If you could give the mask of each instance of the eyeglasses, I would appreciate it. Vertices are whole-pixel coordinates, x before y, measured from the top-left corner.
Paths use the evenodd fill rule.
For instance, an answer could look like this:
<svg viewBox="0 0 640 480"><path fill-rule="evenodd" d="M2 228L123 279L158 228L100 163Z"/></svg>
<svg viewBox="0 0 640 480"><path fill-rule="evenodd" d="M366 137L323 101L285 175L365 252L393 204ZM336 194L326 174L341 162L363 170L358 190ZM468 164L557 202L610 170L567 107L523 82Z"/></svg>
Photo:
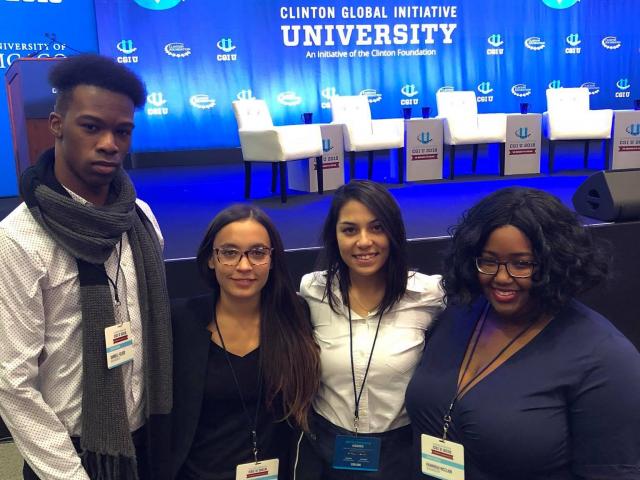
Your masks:
<svg viewBox="0 0 640 480"><path fill-rule="evenodd" d="M261 247L256 247L243 251L233 248L226 248L228 247L218 248L214 247L213 249L219 262L224 265L229 266L236 266L240 263L243 256L246 256L250 264L254 266L264 265L269 263L273 248Z"/></svg>
<svg viewBox="0 0 640 480"><path fill-rule="evenodd" d="M475 261L478 272L487 275L496 275L498 272L501 265L504 265L509 275L515 278L526 278L531 277L537 263L529 261L518 260L514 261L508 261L504 262L482 257L476 257Z"/></svg>

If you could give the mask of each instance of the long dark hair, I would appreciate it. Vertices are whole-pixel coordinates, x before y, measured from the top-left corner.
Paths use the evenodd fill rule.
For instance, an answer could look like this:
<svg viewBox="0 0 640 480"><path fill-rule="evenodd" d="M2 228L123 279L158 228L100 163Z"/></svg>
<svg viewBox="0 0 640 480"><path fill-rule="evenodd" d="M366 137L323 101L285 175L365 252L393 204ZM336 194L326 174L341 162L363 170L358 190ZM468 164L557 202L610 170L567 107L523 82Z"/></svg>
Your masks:
<svg viewBox="0 0 640 480"><path fill-rule="evenodd" d="M213 251L213 243L218 232L227 225L233 222L251 219L262 225L268 233L273 251L271 261L271 269L266 283L261 292L260 315L260 360L264 376L267 406L271 408L276 398L280 395L284 410L284 418L293 418L296 424L308 431L307 415L319 384L319 349L314 339L307 306L295 291L285 262L283 244L279 234L269 217L260 209L251 205L239 204L227 208L219 213L211 222L198 250L197 261L199 272L213 290L215 299L219 298L220 288L213 270L209 268L208 263Z"/></svg>
<svg viewBox="0 0 640 480"><path fill-rule="evenodd" d="M575 213L563 205L559 199L541 190L521 187L508 187L490 194L464 213L460 222L453 230L451 248L445 260L443 283L447 300L456 303L469 304L482 293L473 259L480 254L490 234L497 228L507 225L517 227L529 239L537 265L532 278L531 296L537 300L539 308L546 313L555 313L572 297L593 287L605 278L608 273L605 245L595 242L590 232L581 225Z"/></svg>
<svg viewBox="0 0 640 480"><path fill-rule="evenodd" d="M348 267L342 258L339 251L336 228L341 209L348 202L352 200L360 202L371 211L379 222L389 241L389 256L385 266L385 292L377 311L385 312L401 299L405 292L407 285L408 269L406 232L399 206L391 194L383 187L375 182L367 180L354 180L340 187L335 193L322 230L324 249L319 260L319 266L327 271L325 295L332 310L337 311L338 300L332 290L334 282L338 282L342 303L349 306L349 298L350 276Z"/></svg>

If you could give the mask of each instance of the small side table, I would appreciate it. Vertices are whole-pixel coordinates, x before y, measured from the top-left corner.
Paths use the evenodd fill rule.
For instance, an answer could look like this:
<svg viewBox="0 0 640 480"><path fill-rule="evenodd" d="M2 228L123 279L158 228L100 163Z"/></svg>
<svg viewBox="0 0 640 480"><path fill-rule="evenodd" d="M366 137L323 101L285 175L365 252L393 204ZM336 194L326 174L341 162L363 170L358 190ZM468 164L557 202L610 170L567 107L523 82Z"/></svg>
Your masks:
<svg viewBox="0 0 640 480"><path fill-rule="evenodd" d="M342 124L319 124L321 129L323 148L322 162L323 168L323 190L335 190L344 184L344 152L343 143ZM289 187L296 190L310 192L318 192L315 158L291 163L288 169L288 173Z"/></svg>
<svg viewBox="0 0 640 480"><path fill-rule="evenodd" d="M438 179L443 179L443 120L438 118L412 118L405 121L405 153L404 166L407 181L414 181Z"/></svg>
<svg viewBox="0 0 640 480"><path fill-rule="evenodd" d="M640 168L640 110L616 110L613 117L612 156L611 170L636 168Z"/></svg>
<svg viewBox="0 0 640 480"><path fill-rule="evenodd" d="M527 174L540 174L541 148L541 138L542 114L530 113L528 114L507 114L507 125L506 140L504 156L504 166L501 170L504 175Z"/></svg>

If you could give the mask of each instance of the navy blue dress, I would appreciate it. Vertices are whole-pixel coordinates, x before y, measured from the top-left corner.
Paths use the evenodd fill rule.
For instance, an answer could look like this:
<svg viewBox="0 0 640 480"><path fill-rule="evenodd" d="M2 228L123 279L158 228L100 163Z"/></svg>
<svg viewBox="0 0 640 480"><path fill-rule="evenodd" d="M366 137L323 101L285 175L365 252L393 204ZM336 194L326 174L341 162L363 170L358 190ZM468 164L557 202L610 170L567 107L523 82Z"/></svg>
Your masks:
<svg viewBox="0 0 640 480"><path fill-rule="evenodd" d="M575 300L569 303L535 338L460 398L453 412L448 439L463 444L465 449L465 480L592 479L610 479L623 480L640 479L640 355L633 345L602 316ZM413 425L416 478L432 478L420 473L420 434L442 436L443 417L455 393L458 376L467 345L485 303L484 299L470 307L451 307L444 312L428 342L423 358L406 390L406 406Z"/></svg>

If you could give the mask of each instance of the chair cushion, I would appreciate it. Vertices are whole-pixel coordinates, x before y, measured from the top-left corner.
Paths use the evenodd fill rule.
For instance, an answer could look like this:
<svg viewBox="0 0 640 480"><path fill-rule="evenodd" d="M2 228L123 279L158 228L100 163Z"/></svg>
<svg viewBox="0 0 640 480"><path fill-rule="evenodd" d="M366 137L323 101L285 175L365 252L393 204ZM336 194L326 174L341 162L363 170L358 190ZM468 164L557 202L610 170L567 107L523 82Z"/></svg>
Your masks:
<svg viewBox="0 0 640 480"><path fill-rule="evenodd" d="M361 95L355 96L334 96L331 100L332 123L344 124L349 125L355 128L359 127L368 128L368 123L371 122L371 114L370 107L367 96Z"/></svg>
<svg viewBox="0 0 640 480"><path fill-rule="evenodd" d="M591 110L585 111L578 115L570 113L557 114L553 115L549 112L545 112L544 118L545 132L548 139L553 140L571 140L594 139L607 139L611 138L613 112L610 108L601 110Z"/></svg>
<svg viewBox="0 0 640 480"><path fill-rule="evenodd" d="M248 100L237 100L232 102L233 111L238 125L238 129L247 130L258 130L269 129L274 125L267 105L264 100L254 99Z"/></svg>
<svg viewBox="0 0 640 480"><path fill-rule="evenodd" d="M546 89L547 111L553 114L571 113L575 114L589 111L589 92L588 88L581 87L579 88L570 88Z"/></svg>
<svg viewBox="0 0 640 480"><path fill-rule="evenodd" d="M471 119L477 115L477 103L476 96L474 91L444 91L442 92L437 92L436 97L438 116L448 118L454 117L462 119L466 118Z"/></svg>
<svg viewBox="0 0 640 480"><path fill-rule="evenodd" d="M322 138L319 125L290 125L292 126L272 127L271 129L259 131L255 130L239 130L239 134L243 157L245 161L267 162L295 160L318 156L322 155Z"/></svg>

